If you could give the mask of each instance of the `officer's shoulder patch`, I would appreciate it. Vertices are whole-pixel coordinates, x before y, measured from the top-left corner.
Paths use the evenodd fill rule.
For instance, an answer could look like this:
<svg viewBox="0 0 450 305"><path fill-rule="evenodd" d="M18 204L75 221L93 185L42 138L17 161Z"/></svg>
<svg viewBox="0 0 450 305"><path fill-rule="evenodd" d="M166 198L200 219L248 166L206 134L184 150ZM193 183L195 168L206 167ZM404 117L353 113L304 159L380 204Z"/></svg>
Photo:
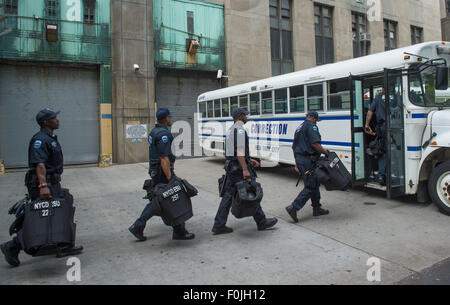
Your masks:
<svg viewBox="0 0 450 305"><path fill-rule="evenodd" d="M35 149L39 149L42 145L42 141L40 140L36 140L33 145L33 146Z"/></svg>
<svg viewBox="0 0 450 305"><path fill-rule="evenodd" d="M151 134L150 136L149 134L148 139L149 144L153 144L152 143L153 140Z"/></svg>
<svg viewBox="0 0 450 305"><path fill-rule="evenodd" d="M240 129L239 128L238 133L242 135L243 133L244 135L245 131L244 129Z"/></svg>
<svg viewBox="0 0 450 305"><path fill-rule="evenodd" d="M313 126L312 128L314 131L318 131L318 127L317 126Z"/></svg>
<svg viewBox="0 0 450 305"><path fill-rule="evenodd" d="M168 136L162 136L162 138L161 138L163 143L168 143L168 140L169 142Z"/></svg>

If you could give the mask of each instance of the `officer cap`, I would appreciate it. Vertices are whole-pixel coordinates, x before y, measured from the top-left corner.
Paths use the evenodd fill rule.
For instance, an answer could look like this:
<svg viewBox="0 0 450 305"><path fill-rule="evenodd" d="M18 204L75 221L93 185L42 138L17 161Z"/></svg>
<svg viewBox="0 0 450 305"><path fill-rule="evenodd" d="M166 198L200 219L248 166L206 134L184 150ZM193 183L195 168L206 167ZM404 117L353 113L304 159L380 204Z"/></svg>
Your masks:
<svg viewBox="0 0 450 305"><path fill-rule="evenodd" d="M238 108L233 111L232 116L234 119L238 117L243 114L248 115L249 113L246 109L240 108Z"/></svg>
<svg viewBox="0 0 450 305"><path fill-rule="evenodd" d="M307 115L308 117L312 117L318 120L319 122L320 120L318 112L314 111L308 111Z"/></svg>
<svg viewBox="0 0 450 305"><path fill-rule="evenodd" d="M56 112L48 108L46 108L42 110L36 115L36 120L38 124L40 124L46 120L48 120L56 117L60 112L61 111Z"/></svg>
<svg viewBox="0 0 450 305"><path fill-rule="evenodd" d="M162 107L158 109L156 114L157 120L162 120L168 116L174 113L169 110L169 109L165 107Z"/></svg>

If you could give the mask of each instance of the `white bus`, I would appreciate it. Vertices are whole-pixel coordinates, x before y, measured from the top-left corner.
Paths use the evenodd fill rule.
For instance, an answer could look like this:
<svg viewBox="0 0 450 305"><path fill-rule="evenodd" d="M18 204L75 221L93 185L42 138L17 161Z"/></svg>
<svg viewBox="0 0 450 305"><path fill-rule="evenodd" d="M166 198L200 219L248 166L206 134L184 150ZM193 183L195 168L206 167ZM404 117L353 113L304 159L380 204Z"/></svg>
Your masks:
<svg viewBox="0 0 450 305"><path fill-rule="evenodd" d="M207 153L223 153L225 132L234 123L230 115L238 106L250 110L249 121L245 126L250 138L250 152L252 157L291 165L295 164L291 147L296 128L304 121L307 111L312 110L319 112L321 120L318 124L325 148L336 152L353 175L354 184L384 190L389 198L416 194L418 202L425 202L431 198L441 211L450 215L450 91L448 87L448 63L450 59L450 42L429 42L394 50L309 69L204 93L198 97L198 122L199 143ZM366 151L372 137L364 132L366 115L373 98L385 89L387 128L388 132L386 186L378 185L372 178L376 171L376 163Z"/></svg>

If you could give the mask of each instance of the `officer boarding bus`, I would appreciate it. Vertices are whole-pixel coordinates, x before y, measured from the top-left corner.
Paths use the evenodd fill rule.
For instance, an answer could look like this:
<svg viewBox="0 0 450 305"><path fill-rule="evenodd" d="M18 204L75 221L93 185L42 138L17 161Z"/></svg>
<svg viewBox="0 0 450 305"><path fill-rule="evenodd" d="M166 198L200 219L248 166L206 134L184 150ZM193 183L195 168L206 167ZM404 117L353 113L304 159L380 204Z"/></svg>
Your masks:
<svg viewBox="0 0 450 305"><path fill-rule="evenodd" d="M448 85L450 54L450 42L428 42L407 47L291 73L204 93L198 97L198 126L199 142L206 155L223 155L225 133L233 123L230 114L238 107L246 108L250 112L248 121L245 127L250 137L250 153L252 157L284 164L295 164L292 146L295 130L304 121L308 110L318 111L321 119L318 125L325 149L335 151L352 174L354 186L364 186L385 191L389 199L405 195L416 195L419 202L433 201L443 213L450 215L450 92ZM377 164L372 152L373 137L365 132L366 115L373 100L379 94L383 95L386 107L387 147L386 186L376 184Z"/></svg>

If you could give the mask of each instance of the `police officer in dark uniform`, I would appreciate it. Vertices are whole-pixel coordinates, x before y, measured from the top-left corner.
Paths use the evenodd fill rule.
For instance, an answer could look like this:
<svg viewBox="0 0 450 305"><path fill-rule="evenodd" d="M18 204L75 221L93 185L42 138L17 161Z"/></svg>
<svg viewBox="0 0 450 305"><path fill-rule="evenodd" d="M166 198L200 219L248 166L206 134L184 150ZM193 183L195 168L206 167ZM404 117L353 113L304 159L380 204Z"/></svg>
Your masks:
<svg viewBox="0 0 450 305"><path fill-rule="evenodd" d="M62 198L68 196L72 197L67 191L63 191L60 183L63 170L63 153L58 138L53 132L59 128L59 121L56 116L60 113L47 108L42 110L36 115L36 119L41 128L41 130L33 136L29 144L28 152L29 168L25 181L28 191L29 197L32 201L40 199L45 200L53 198ZM1 245L1 250L5 256L7 262L13 266L19 266L20 262L18 257L20 250L23 249L21 240L22 238L20 230L13 240ZM84 248L80 246L73 246L62 249L61 255L75 255L81 253Z"/></svg>
<svg viewBox="0 0 450 305"><path fill-rule="evenodd" d="M386 123L386 111L384 89L383 89L382 93L378 94L372 103L367 115L365 129L366 133L370 134L370 135L379 137L382 151L378 159L378 174L377 181L380 185L384 186L386 183L386 164L387 160L386 147L387 130ZM369 127L373 117L373 114L375 114L377 123L376 132L375 132Z"/></svg>
<svg viewBox="0 0 450 305"><path fill-rule="evenodd" d="M260 166L256 160L250 158L249 149L249 138L244 126L247 120L248 111L238 107L232 114L235 123L227 132L225 148L226 158L226 164L225 168L227 177L225 186L226 190L220 204L215 218L215 222L212 231L216 235L230 233L234 230L226 226L228 216L232 203L232 199L236 183L248 179L253 179L257 176L253 168ZM258 210L254 217L258 230L262 231L272 227L277 223L277 218L266 218L261 206Z"/></svg>
<svg viewBox="0 0 450 305"><path fill-rule="evenodd" d="M156 114L158 122L149 135L149 156L150 162L149 171L152 181L152 186L154 187L158 184L163 183L167 183L175 176L174 171L175 156L172 152L171 147L173 136L168 127L171 126L171 113L168 108L163 108L158 109L157 114ZM146 239L143 233L148 220L153 216L152 204L151 199L144 209L141 215L129 229L130 232L140 241L145 241ZM173 227L173 240L189 240L195 238L195 234L189 233L185 228L185 223Z"/></svg>
<svg viewBox="0 0 450 305"><path fill-rule="evenodd" d="M315 111L309 111L306 119L304 123L298 127L295 133L294 142L292 146L296 163L296 171L303 176L304 184L304 188L291 205L285 208L291 218L298 223L297 212L302 209L310 198L312 202L313 214L315 217L329 214L329 211L321 208L320 199L321 198L319 186L320 186L319 182L315 173L315 166L321 154L328 156L329 152L322 147L321 142L321 136L318 128L316 124L319 120L319 114Z"/></svg>

